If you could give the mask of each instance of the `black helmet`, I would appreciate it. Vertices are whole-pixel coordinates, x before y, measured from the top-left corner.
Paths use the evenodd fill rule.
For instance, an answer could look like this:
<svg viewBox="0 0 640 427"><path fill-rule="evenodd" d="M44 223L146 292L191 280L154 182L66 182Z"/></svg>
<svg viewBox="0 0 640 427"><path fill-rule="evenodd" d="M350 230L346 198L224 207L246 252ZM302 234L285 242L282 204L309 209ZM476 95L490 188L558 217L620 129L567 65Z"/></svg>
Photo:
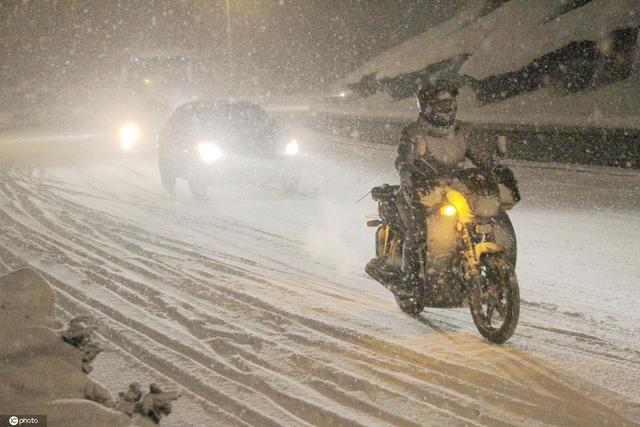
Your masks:
<svg viewBox="0 0 640 427"><path fill-rule="evenodd" d="M424 119L435 126L446 127L454 125L457 109L456 97L458 93L458 88L452 81L446 80L439 80L425 85L419 89L417 97L420 114Z"/></svg>

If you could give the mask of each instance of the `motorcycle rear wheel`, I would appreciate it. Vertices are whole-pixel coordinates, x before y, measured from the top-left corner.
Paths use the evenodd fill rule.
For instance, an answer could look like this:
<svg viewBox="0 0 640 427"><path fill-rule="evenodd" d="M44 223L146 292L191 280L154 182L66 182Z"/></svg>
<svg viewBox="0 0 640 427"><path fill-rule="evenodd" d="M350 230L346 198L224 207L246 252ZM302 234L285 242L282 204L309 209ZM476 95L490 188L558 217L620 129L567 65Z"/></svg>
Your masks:
<svg viewBox="0 0 640 427"><path fill-rule="evenodd" d="M492 343L501 344L505 342L513 335L519 319L520 301L518 281L512 265L503 253L496 254L486 254L482 259L480 267L481 272L476 283L471 290L469 300L470 311L475 325L482 336ZM495 325L496 317L499 317L500 323Z"/></svg>

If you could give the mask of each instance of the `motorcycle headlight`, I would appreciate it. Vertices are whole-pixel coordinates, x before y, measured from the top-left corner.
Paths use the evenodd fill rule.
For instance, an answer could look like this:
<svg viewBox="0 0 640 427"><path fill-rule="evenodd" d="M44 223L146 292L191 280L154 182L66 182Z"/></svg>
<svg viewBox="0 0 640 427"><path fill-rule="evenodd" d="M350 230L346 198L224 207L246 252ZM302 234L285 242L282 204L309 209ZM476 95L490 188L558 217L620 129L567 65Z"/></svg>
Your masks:
<svg viewBox="0 0 640 427"><path fill-rule="evenodd" d="M213 163L220 159L223 155L223 154L219 147L212 143L201 143L197 145L197 150L202 161L206 163Z"/></svg>
<svg viewBox="0 0 640 427"><path fill-rule="evenodd" d="M443 205L440 211L441 215L450 217L456 215L459 220L463 223L467 223L474 218L474 214L467 199L464 194L455 190L451 189L446 192L446 198L448 202Z"/></svg>
<svg viewBox="0 0 640 427"><path fill-rule="evenodd" d="M448 217L456 215L457 211L456 207L452 205L446 205L442 207L440 211L442 216L446 216Z"/></svg>
<svg viewBox="0 0 640 427"><path fill-rule="evenodd" d="M299 152L299 144L297 140L293 139L287 144L287 145L285 149L285 154L290 156L294 156L298 154Z"/></svg>
<svg viewBox="0 0 640 427"><path fill-rule="evenodd" d="M133 146L139 139L141 135L141 130L136 124L132 123L127 123L121 128L119 133L120 139L121 148L126 151L130 150Z"/></svg>

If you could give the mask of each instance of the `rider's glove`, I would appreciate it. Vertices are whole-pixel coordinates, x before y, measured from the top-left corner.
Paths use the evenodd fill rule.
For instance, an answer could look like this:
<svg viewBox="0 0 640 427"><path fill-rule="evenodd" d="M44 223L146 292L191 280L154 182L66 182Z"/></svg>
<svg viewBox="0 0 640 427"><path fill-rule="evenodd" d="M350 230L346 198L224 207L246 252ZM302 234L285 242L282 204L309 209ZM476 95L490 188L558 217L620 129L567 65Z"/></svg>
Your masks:
<svg viewBox="0 0 640 427"><path fill-rule="evenodd" d="M493 175L497 178L498 182L504 185L511 191L514 201L517 202L521 200L521 196L518 187L518 183L516 178L512 170L508 167L501 165L497 165L493 170Z"/></svg>

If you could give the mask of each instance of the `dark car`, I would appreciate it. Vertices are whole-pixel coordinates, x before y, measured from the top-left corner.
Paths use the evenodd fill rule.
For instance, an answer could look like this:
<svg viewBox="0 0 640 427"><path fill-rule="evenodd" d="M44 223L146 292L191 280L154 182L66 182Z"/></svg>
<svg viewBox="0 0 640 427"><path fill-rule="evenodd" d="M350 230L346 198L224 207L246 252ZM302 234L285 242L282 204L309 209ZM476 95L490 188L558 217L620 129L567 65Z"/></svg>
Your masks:
<svg viewBox="0 0 640 427"><path fill-rule="evenodd" d="M178 177L187 180L192 194L197 198L204 198L210 184L225 182L250 182L262 184L275 183L289 190L297 189L299 179L298 160L299 146L297 141L260 106L249 102L209 101L198 101L185 104L176 109L163 126L158 137L159 167L163 185L170 193L174 193Z"/></svg>

